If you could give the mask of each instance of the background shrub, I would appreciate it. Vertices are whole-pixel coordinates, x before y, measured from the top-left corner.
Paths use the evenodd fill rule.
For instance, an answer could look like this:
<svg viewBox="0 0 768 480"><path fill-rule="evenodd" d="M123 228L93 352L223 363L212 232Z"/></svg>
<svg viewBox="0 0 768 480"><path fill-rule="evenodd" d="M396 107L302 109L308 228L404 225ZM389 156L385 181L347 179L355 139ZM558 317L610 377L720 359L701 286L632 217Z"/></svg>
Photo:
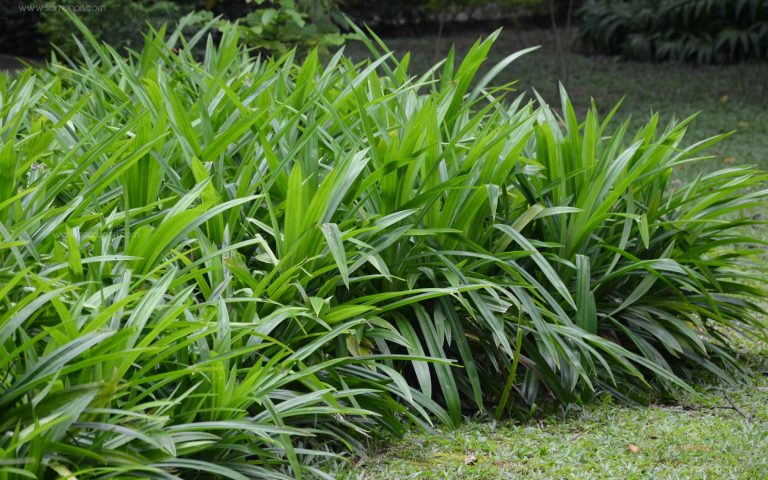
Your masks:
<svg viewBox="0 0 768 480"><path fill-rule="evenodd" d="M580 13L582 39L592 48L600 52L611 54L622 54L628 57L646 60L661 60L694 61L698 63L715 63L745 60L765 60L768 56L768 3L764 0L593 0L585 3Z"/></svg>
<svg viewBox="0 0 768 480"><path fill-rule="evenodd" d="M282 54L295 47L303 52L316 47L325 52L331 47L342 45L347 37L341 33L339 26L346 23L340 10L338 0L279 0L275 1L257 0L248 0L248 4L253 4L257 7L243 10L237 24L243 41L260 52Z"/></svg>

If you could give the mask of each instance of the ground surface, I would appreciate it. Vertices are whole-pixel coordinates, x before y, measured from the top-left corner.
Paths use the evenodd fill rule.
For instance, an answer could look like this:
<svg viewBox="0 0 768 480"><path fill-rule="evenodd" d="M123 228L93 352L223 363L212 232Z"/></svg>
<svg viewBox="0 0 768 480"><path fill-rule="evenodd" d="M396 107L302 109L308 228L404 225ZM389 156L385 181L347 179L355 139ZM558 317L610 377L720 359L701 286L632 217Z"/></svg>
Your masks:
<svg viewBox="0 0 768 480"><path fill-rule="evenodd" d="M598 403L544 421L524 424L479 422L471 421L455 432L416 433L359 459L354 467L343 472L347 478L378 479L430 478L481 479L527 478L610 479L768 479L768 368L756 365L752 381L735 386L699 385L699 395L682 395L676 405L643 407ZM563 78L576 109L584 112L593 97L601 112L607 112L624 96L619 118L647 119L651 112L660 112L663 120L701 113L690 130L690 141L735 130L734 134L709 152L715 157L702 169L711 170L737 164L754 164L768 170L768 64L695 67L681 64L648 64L570 53L564 58L569 71L566 79L555 53L553 38L548 31L504 31L492 52L489 67L513 52L536 44L543 48L516 61L496 82L519 80L518 88L530 94L534 87L552 105L558 104L558 80ZM399 55L412 51L411 73L422 72L445 54L453 43L459 53L466 51L480 33L472 32L448 38L428 37L384 40ZM752 352L758 363L768 358L768 349L763 345ZM704 171L677 171L679 177L692 178ZM352 55L361 56L364 50L352 44ZM765 228L755 234L768 239Z"/></svg>
<svg viewBox="0 0 768 480"><path fill-rule="evenodd" d="M4 54L0 54L0 73L5 72L9 72L17 70L24 68L23 62L30 60L26 59L20 59L16 57Z"/></svg>
<svg viewBox="0 0 768 480"><path fill-rule="evenodd" d="M470 422L455 431L414 434L359 459L354 467L345 472L346 478L369 479L619 479L733 479L757 480L768 478L768 366L754 365L752 379L736 386L716 385L699 385L697 395L683 394L675 405L653 405L649 407L618 405L609 400L572 411L563 416L525 423ZM764 346L756 358L768 358L768 350Z"/></svg>

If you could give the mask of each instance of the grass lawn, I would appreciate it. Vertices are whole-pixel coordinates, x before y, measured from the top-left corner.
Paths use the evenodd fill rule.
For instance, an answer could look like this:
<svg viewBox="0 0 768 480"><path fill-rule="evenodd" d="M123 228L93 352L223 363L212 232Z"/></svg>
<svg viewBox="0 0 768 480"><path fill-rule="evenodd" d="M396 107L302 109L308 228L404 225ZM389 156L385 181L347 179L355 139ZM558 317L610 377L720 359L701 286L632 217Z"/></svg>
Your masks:
<svg viewBox="0 0 768 480"><path fill-rule="evenodd" d="M612 404L609 400L570 411L564 415L522 424L509 422L496 423L471 421L456 431L440 431L429 434L414 434L359 459L354 469L346 473L347 478L374 479L434 478L439 479L492 479L515 478L538 479L562 478L575 479L678 479L764 479L768 471L768 367L753 365L755 376L749 381L735 386L717 385L698 385L696 395L683 394L677 404L645 407ZM768 349L764 346L754 357L766 359Z"/></svg>
<svg viewBox="0 0 768 480"><path fill-rule="evenodd" d="M355 467L344 474L349 478L379 479L402 478L580 478L670 478L756 479L768 477L768 370L759 366L752 381L735 386L717 385L698 385L698 395L683 394L676 405L655 405L648 408L614 404L609 401L598 403L535 423L492 423L474 419L455 431L439 431L428 434L414 434L359 459ZM647 119L651 112L660 112L662 120L701 112L690 132L696 139L736 130L710 153L715 156L708 166L713 169L733 164L754 164L768 169L768 65L699 66L629 62L613 58L570 53L566 57L569 73L566 86L578 111L584 112L593 97L603 114L624 96L619 118ZM546 101L557 105L559 69L550 32L539 30L517 31L505 30L491 53L491 65L517 50L537 44L543 48L514 62L497 81L520 80L516 87L529 93L534 87ZM423 71L455 44L458 54L467 50L479 33L475 32L447 37L394 38L384 40L399 55L412 51L411 73ZM768 359L768 348L751 349L756 359ZM676 174L687 180L703 172L682 170ZM359 46L352 46L353 55L363 55ZM765 227L758 235L768 238ZM768 210L756 213L765 216Z"/></svg>

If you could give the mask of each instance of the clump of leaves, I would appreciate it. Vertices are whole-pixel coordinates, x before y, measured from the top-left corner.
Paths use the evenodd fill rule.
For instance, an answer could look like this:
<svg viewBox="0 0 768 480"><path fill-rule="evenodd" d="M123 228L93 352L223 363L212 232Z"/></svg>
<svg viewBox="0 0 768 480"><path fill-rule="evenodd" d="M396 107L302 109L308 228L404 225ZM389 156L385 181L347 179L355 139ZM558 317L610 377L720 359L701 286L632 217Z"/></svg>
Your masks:
<svg viewBox="0 0 768 480"><path fill-rule="evenodd" d="M408 56L398 60L375 39L367 42L377 58L356 65L339 51L324 64L315 49L298 62L293 51L276 58L254 58L239 44L241 29L225 28L217 42L204 29L185 40L180 29L148 33L144 48L125 57L99 41L74 17L86 41L80 62L67 59L0 81L0 406L2 478L129 476L133 478L292 478L323 474L321 461L360 446L364 435L385 431L401 435L408 423L458 425L464 413L492 410L497 416L524 411L544 402L580 402L603 390L632 399L669 385L682 385L681 366L704 367L728 379L723 362L735 362L724 330L764 337L765 326L757 315L765 267L751 263L761 243L740 233L739 227L759 224L748 211L767 197L764 174L748 167L728 168L672 190L668 179L675 166L696 161L698 152L717 138L685 147L683 139L688 120L661 128L656 117L633 135L626 123L614 129L593 110L580 123L564 94L561 116L541 102L505 99L508 87L491 87L495 75L525 51L513 54L477 79L496 36L478 41L460 63L452 54L420 78L408 75ZM199 62L192 53L198 46L205 52Z"/></svg>
<svg viewBox="0 0 768 480"><path fill-rule="evenodd" d="M768 59L768 3L763 0L593 0L586 2L580 13L582 21L581 32L582 39L591 47L600 52L611 54L622 54L628 57L646 60L660 60L693 61L699 63L713 63Z"/></svg>
<svg viewBox="0 0 768 480"><path fill-rule="evenodd" d="M342 45L351 36L340 31L339 25L346 24L340 9L338 0L246 0L257 6L249 13L236 21L242 40L249 46L259 51L277 54L283 54L293 49L298 49L304 52L317 48L326 53L329 48ZM218 24L226 29L228 20L220 20Z"/></svg>

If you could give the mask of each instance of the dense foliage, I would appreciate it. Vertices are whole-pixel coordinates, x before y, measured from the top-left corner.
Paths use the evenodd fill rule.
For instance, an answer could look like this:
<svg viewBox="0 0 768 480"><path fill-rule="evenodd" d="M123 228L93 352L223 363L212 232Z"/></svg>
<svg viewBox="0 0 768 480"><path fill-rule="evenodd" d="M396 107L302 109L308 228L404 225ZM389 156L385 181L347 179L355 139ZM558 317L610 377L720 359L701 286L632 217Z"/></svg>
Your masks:
<svg viewBox="0 0 768 480"><path fill-rule="evenodd" d="M701 63L730 62L749 59L756 60L768 60L768 0L592 0L586 2L580 13L582 24L581 35L588 45L600 52L611 54L622 54L628 57L646 60L662 60L693 61Z"/></svg>
<svg viewBox="0 0 768 480"><path fill-rule="evenodd" d="M61 62L0 81L0 466L0 477L288 478L321 473L317 463L342 447L354 448L367 432L402 432L407 423L457 425L464 413L491 410L497 416L520 413L543 403L583 401L599 390L638 400L654 389L682 383L681 366L703 367L724 376L723 364L733 363L726 332L763 335L765 326L756 315L764 273L752 260L762 250L740 230L755 223L749 208L766 201L765 174L747 167L731 167L674 189L669 177L676 166L701 160L696 155L716 139L685 146L683 138L689 120L660 128L657 116L635 133L599 118L594 108L579 122L564 93L561 116L543 103L504 99L507 88L490 88L493 77L521 53L514 54L477 79L495 36L477 43L460 63L451 55L422 78L408 76L408 61L383 52L373 61L355 65L340 52L322 64L314 51L299 63L292 54L269 60L254 59L238 45L239 29L226 29L217 43L201 31L189 40L162 31L151 34L142 50L125 58L87 33L82 63ZM203 44L205 57L198 63L189 51Z"/></svg>

